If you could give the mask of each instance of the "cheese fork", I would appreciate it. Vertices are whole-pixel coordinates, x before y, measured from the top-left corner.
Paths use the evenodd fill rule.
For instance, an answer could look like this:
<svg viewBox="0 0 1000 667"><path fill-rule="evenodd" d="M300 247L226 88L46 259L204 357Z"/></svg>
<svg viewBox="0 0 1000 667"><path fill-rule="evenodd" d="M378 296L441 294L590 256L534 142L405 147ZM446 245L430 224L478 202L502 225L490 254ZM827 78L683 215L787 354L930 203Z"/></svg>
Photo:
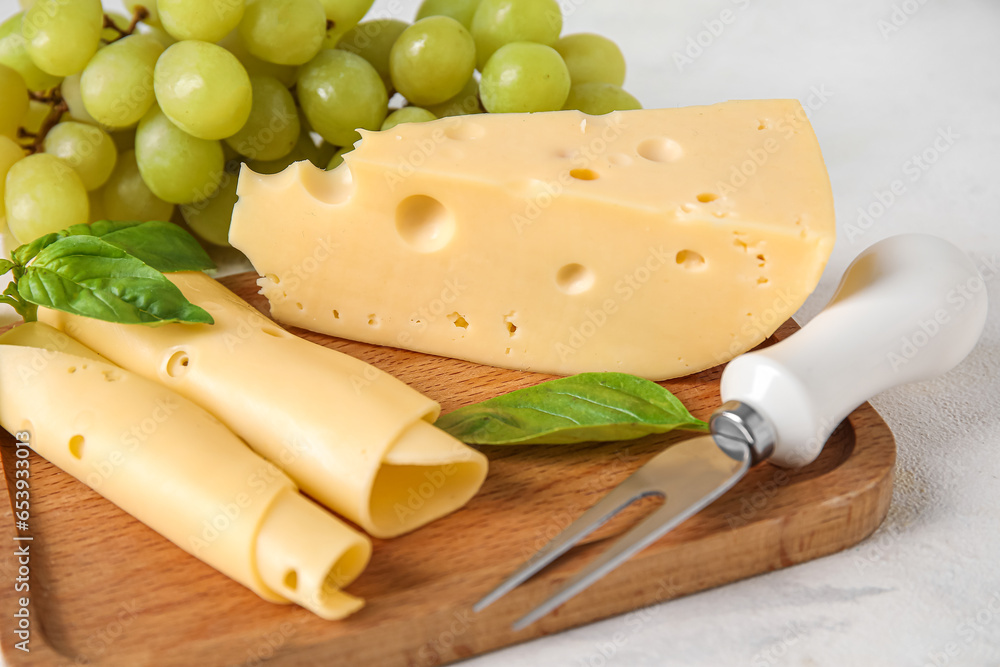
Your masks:
<svg viewBox="0 0 1000 667"><path fill-rule="evenodd" d="M861 253L848 267L835 294L822 312L793 336L767 348L745 354L730 361L721 378L722 406L710 416L710 434L675 444L646 463L581 516L473 607L478 613L539 572L633 502L649 496L663 497L664 503L625 534L546 601L513 624L515 630L523 629L562 605L616 567L719 498L745 475L750 467L766 460L784 467L801 467L815 460L835 427L857 406L888 388L941 375L961 362L976 345L986 322L987 302L985 283L970 258L946 240L922 234L905 234L882 240Z"/></svg>

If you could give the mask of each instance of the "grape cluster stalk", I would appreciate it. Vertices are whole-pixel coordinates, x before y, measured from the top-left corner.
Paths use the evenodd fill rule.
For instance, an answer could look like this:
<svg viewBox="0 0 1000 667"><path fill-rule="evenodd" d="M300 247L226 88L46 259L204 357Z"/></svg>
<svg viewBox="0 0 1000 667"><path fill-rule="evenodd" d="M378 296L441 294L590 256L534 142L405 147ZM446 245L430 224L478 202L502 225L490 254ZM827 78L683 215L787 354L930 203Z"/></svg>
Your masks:
<svg viewBox="0 0 1000 667"><path fill-rule="evenodd" d="M388 130L398 125L478 113L542 112L573 108L593 115L642 107L623 87L626 67L622 52L612 40L590 33L563 35L563 16L556 0L423 0L413 22L373 14L369 0L125 0L130 16L105 11L100 0L20 0L23 11L0 22L0 217L17 242L25 242L49 232L99 220L172 220L185 223L206 243L227 246L240 166L271 175L302 159L327 170L339 167L364 131Z"/></svg>

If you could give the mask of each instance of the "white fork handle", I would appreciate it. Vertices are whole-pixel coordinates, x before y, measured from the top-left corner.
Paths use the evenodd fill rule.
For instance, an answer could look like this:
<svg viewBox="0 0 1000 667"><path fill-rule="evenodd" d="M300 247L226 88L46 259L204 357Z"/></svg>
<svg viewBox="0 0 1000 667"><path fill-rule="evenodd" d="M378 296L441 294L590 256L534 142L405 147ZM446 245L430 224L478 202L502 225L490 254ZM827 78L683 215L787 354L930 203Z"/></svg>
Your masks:
<svg viewBox="0 0 1000 667"><path fill-rule="evenodd" d="M777 434L771 461L786 467L799 467L815 460L832 431L857 406L888 388L941 375L962 361L976 345L986 321L988 299L984 280L968 256L946 240L924 234L904 234L879 241L860 254L850 265L829 305L800 331L781 342L763 350L742 355L729 363L721 379L722 401L735 400L747 404L771 422Z"/></svg>

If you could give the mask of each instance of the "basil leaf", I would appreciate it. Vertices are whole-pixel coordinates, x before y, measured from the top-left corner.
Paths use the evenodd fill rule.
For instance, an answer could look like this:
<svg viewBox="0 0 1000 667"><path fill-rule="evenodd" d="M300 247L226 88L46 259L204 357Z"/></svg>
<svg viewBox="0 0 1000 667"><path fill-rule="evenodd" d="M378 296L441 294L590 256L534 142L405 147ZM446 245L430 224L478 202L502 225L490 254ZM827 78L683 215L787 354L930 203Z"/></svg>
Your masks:
<svg viewBox="0 0 1000 667"><path fill-rule="evenodd" d="M78 315L124 324L162 324L174 322L213 323L212 317L201 308L190 303L177 288L160 272L100 238L82 235L64 237L41 250L18 281L17 288L22 298L28 302Z"/></svg>
<svg viewBox="0 0 1000 667"><path fill-rule="evenodd" d="M61 232L64 236L87 235L98 237L106 242L119 248L153 268L164 273L214 269L215 265L201 246L193 237L176 224L160 221L114 221L102 220L90 224L76 225Z"/></svg>
<svg viewBox="0 0 1000 667"><path fill-rule="evenodd" d="M0 259L0 275L6 274L8 272L15 266L14 262L4 259Z"/></svg>
<svg viewBox="0 0 1000 667"><path fill-rule="evenodd" d="M24 244L18 247L12 252L11 256L15 263L19 265L24 266L42 250L62 237L60 233L49 233L35 239L28 244Z"/></svg>
<svg viewBox="0 0 1000 667"><path fill-rule="evenodd" d="M652 381L621 373L587 373L542 383L459 409L440 418L435 425L466 443L492 445L533 444L566 444L625 440L678 429L707 431L707 424L693 417L672 393Z"/></svg>

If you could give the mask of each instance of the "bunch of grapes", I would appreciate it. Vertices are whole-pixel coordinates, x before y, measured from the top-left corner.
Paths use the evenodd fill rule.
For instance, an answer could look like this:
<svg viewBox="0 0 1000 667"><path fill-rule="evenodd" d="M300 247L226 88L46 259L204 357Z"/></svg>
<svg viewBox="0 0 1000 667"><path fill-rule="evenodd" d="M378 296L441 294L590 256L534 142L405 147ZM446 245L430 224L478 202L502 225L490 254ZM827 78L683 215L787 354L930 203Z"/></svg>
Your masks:
<svg viewBox="0 0 1000 667"><path fill-rule="evenodd" d="M326 169L338 166L360 136L357 129L384 130L399 124L474 113L531 112L576 109L593 114L641 107L623 88L626 62L614 42L592 33L562 36L562 15L556 0L424 0L413 24L382 16L364 20L374 0L125 0L132 17L105 12L99 0L20 0L24 10L0 25L0 212L17 241L24 242L47 232L98 220L182 220L207 242L226 246L241 162L260 173L275 173L302 159Z"/></svg>

